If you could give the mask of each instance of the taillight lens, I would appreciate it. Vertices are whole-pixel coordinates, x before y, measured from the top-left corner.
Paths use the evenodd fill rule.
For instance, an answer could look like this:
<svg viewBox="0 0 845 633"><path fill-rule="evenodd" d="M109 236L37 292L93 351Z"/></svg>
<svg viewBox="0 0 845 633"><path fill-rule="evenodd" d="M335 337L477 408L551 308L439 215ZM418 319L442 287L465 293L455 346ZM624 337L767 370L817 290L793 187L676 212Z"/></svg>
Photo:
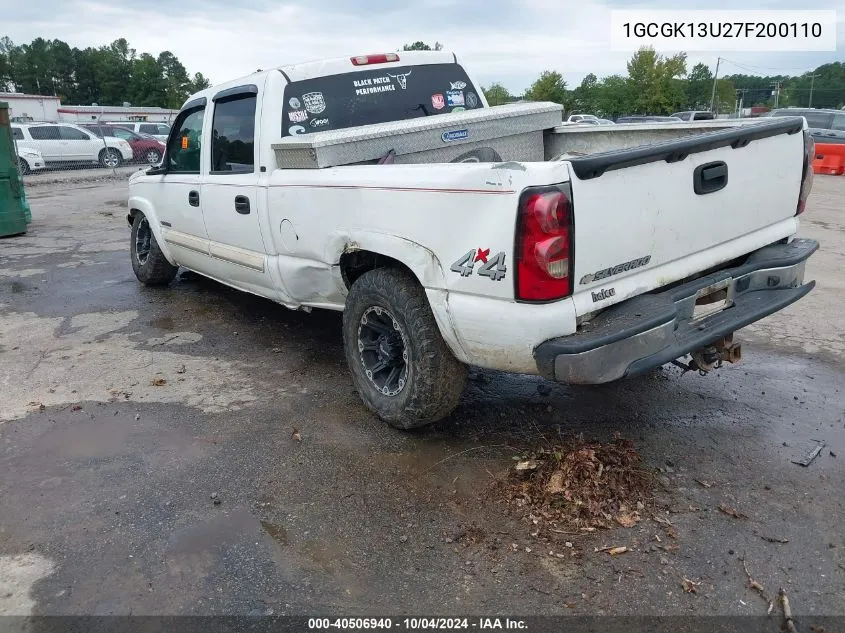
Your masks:
<svg viewBox="0 0 845 633"><path fill-rule="evenodd" d="M813 139L808 130L804 130L804 147L805 151L800 192L796 211L796 215L803 213L806 207L806 203L812 188L814 176L812 167L812 163L815 158L815 144Z"/></svg>
<svg viewBox="0 0 845 633"><path fill-rule="evenodd" d="M572 218L571 190L568 184L545 188L526 190L521 196L518 214L515 249L516 268L515 283L516 300L527 301L551 301L563 298L571 294L573 225Z"/></svg>

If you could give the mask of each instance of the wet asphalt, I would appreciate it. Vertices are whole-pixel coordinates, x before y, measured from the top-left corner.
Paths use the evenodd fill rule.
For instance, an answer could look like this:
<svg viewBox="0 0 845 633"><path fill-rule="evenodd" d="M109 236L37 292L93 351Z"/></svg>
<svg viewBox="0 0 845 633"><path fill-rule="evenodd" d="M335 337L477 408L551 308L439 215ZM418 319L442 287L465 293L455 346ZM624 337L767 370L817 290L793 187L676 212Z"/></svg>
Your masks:
<svg viewBox="0 0 845 633"><path fill-rule="evenodd" d="M668 367L638 379L597 387L568 387L529 377L475 370L459 407L449 419L414 434L394 431L368 413L353 390L341 350L340 313L298 313L184 271L168 289L147 289L136 283L129 264L124 181L33 185L29 191L34 220L27 235L0 240L0 505L0 614L451 614L766 614L768 605L750 585L742 563L772 598L782 586L800 616L845 615L845 366L841 328L824 310L842 313L843 297L836 275L845 256L841 215L809 229L824 232L820 264L810 263L808 278L820 273L813 310L798 308L748 332L743 363L703 377ZM508 510L492 490L522 448L547 444L566 433L607 441L618 431L632 440L659 477L658 494L678 537L667 536L663 525L647 517L636 526L539 542L528 523ZM809 214L839 214L845 184L833 177L817 185ZM817 332L815 352L770 333L794 331ZM825 446L808 467L795 464L821 442ZM633 551L614 557L594 549L620 545ZM737 519L719 510L722 503L746 517ZM684 591L683 579L697 582L695 594Z"/></svg>

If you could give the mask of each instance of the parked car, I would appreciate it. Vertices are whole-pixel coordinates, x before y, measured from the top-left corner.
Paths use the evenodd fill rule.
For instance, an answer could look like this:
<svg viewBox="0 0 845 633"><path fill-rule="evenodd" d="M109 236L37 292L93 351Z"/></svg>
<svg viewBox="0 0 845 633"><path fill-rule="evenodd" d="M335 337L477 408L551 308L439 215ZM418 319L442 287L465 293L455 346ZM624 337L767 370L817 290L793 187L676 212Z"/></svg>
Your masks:
<svg viewBox="0 0 845 633"><path fill-rule="evenodd" d="M682 122L682 119L672 116L662 116L640 115L628 116L620 117L616 119L616 124L633 123L659 123Z"/></svg>
<svg viewBox="0 0 845 633"><path fill-rule="evenodd" d="M15 124L11 126L19 148L35 149L41 153L47 165L87 162L113 168L119 166L122 162L132 160L133 154L132 149L128 142L122 139L111 137L99 138L91 132L77 125L64 123L60 124L50 123L32 123L30 124Z"/></svg>
<svg viewBox="0 0 845 633"><path fill-rule="evenodd" d="M104 122L114 126L121 127L142 135L148 135L160 141L166 141L170 132L170 125L162 123L148 122L136 122L114 121Z"/></svg>
<svg viewBox="0 0 845 633"><path fill-rule="evenodd" d="M596 121L599 119L594 115L588 114L573 114L568 117L567 122L570 123L583 122Z"/></svg>
<svg viewBox="0 0 845 633"><path fill-rule="evenodd" d="M803 298L815 285L804 281L805 264L819 243L795 237L812 183L813 144L800 117L777 120L650 143L604 152L620 131L612 126L595 129L595 151L561 160L513 160L513 156L553 156L560 116L548 103L488 106L480 87L450 51L355 56L280 67L208 88L189 97L177 116L162 164L129 177L129 254L135 277L147 286L167 285L182 267L297 310L341 310L343 347L353 383L365 405L387 422L405 430L445 418L458 403L471 366L543 376L563 383L596 384L638 375L681 357L685 368L706 373L741 356L732 333ZM516 124L531 132L511 143ZM542 135L528 124L541 120Z"/></svg>
<svg viewBox="0 0 845 633"><path fill-rule="evenodd" d="M614 121L613 121L609 119L602 118L598 118L597 121L598 125L615 125Z"/></svg>
<svg viewBox="0 0 845 633"><path fill-rule="evenodd" d="M132 149L133 153L133 160L137 162L144 162L154 165L159 163L164 153L164 143L151 136L138 134L128 129L107 124L93 124L82 124L82 126L101 138L105 136L119 138L127 141Z"/></svg>
<svg viewBox="0 0 845 633"><path fill-rule="evenodd" d="M684 121L690 121L713 120L717 118L712 112L706 111L686 111L674 113L670 116L676 117Z"/></svg>
<svg viewBox="0 0 845 633"><path fill-rule="evenodd" d="M796 116L802 116L806 119L811 134L817 143L845 143L845 112L840 110L828 109L796 108L781 108L772 111L767 115L773 117Z"/></svg>
<svg viewBox="0 0 845 633"><path fill-rule="evenodd" d="M12 135L15 142L17 157L18 170L21 175L25 175L35 171L39 171L44 169L46 165L43 155L36 149L29 147L22 147L18 145L18 141L24 138L22 130L13 125L12 130Z"/></svg>

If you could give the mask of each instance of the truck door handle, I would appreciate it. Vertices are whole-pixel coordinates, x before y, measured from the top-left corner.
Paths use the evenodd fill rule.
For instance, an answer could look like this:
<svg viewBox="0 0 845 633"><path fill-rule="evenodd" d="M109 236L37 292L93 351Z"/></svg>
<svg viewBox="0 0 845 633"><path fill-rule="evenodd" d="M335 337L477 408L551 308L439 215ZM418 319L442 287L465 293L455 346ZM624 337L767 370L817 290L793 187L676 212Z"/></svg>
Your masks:
<svg viewBox="0 0 845 633"><path fill-rule="evenodd" d="M728 179L728 168L725 162L721 161L717 161L698 166L694 171L693 180L694 192L698 195L702 195L721 190L727 185Z"/></svg>
<svg viewBox="0 0 845 633"><path fill-rule="evenodd" d="M235 210L240 214L250 214L250 205L248 197L241 195L235 196Z"/></svg>
<svg viewBox="0 0 845 633"><path fill-rule="evenodd" d="M189 192L188 197L188 201L190 206L198 207L200 202L199 195L200 194L194 190Z"/></svg>

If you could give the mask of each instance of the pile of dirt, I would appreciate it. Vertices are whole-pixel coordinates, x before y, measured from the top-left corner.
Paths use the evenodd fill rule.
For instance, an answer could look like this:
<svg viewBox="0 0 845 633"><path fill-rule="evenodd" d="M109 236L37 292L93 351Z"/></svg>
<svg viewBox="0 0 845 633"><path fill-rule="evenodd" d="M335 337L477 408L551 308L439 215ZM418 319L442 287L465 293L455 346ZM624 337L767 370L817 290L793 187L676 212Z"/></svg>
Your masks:
<svg viewBox="0 0 845 633"><path fill-rule="evenodd" d="M652 504L655 474L644 465L632 442L617 435L611 443L588 443L581 437L573 438L555 446L538 449L516 457L506 481L502 482L500 491L511 509L520 513L539 528L563 528L576 531L592 531L597 528L632 527L637 524L644 510Z"/></svg>

